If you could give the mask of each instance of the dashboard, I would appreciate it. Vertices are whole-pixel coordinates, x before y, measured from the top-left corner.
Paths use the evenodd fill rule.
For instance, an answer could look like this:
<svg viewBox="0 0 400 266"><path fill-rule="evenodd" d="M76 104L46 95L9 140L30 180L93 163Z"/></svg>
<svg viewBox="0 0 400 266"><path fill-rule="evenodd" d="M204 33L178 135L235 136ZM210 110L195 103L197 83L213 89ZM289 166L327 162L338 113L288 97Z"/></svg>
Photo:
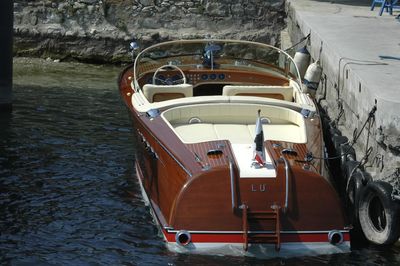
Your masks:
<svg viewBox="0 0 400 266"><path fill-rule="evenodd" d="M184 71L186 82L192 84L194 87L203 84L216 84L220 83L231 84L238 83L274 85L283 86L288 84L288 79L274 76L268 73L259 73L237 70L221 71L223 70L206 70L202 69L200 70L188 70ZM172 71L165 71L158 73L155 79L155 84L161 85L159 84L170 85L180 83L179 80L183 78L178 71L170 70ZM153 83L153 72L148 72L139 81L140 86Z"/></svg>

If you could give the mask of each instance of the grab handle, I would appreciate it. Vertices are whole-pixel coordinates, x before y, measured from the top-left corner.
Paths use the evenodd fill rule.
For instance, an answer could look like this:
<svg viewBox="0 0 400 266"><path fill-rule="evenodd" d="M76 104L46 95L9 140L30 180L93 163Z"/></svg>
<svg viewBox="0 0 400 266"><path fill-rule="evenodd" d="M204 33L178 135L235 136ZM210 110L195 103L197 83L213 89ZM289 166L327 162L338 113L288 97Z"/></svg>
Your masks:
<svg viewBox="0 0 400 266"><path fill-rule="evenodd" d="M234 211L236 207L236 203L235 186L235 178L233 164L232 159L230 159L229 162L230 175L231 187L231 198L232 210Z"/></svg>
<svg viewBox="0 0 400 266"><path fill-rule="evenodd" d="M283 210L283 212L287 212L286 211L288 207L289 188L289 164L286 158L282 156L279 158L284 162L285 166L285 181L286 179L285 186L285 204Z"/></svg>

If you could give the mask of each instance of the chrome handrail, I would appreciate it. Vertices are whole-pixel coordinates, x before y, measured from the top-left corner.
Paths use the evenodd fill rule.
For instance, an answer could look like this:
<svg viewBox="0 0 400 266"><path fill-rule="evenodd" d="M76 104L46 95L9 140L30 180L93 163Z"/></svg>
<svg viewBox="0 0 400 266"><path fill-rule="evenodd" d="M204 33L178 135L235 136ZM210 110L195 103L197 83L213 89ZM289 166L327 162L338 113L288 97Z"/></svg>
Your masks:
<svg viewBox="0 0 400 266"><path fill-rule="evenodd" d="M282 156L279 158L284 162L285 166L285 174L286 178L285 191L285 203L284 207L283 212L286 212L288 206L289 182L289 164L286 158Z"/></svg>
<svg viewBox="0 0 400 266"><path fill-rule="evenodd" d="M235 182L234 178L235 178L234 174L233 163L231 159L229 161L230 176L231 186L231 196L232 210L234 210L236 208L235 204L236 200L235 193Z"/></svg>

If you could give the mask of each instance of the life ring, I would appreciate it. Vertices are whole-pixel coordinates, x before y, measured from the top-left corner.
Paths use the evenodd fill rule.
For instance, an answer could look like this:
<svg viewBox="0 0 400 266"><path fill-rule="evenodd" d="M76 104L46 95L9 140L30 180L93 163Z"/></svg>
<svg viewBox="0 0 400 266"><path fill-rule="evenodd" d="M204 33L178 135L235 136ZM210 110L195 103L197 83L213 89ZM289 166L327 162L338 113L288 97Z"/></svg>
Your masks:
<svg viewBox="0 0 400 266"><path fill-rule="evenodd" d="M400 214L398 205L391 199L392 187L389 183L382 181L375 182L369 182L366 187L362 191L359 203L358 214L361 227L366 238L372 243L380 245L390 245L397 241L400 235L400 219L399 214Z"/></svg>

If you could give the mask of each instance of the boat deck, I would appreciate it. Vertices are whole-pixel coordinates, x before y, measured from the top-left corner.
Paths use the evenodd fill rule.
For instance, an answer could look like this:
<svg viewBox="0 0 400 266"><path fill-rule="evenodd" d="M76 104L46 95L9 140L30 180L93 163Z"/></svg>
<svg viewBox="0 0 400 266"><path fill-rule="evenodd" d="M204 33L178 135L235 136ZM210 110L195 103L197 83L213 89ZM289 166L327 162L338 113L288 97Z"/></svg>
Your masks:
<svg viewBox="0 0 400 266"><path fill-rule="evenodd" d="M182 106L169 109L163 112L162 116L182 141L182 142L188 144L214 142L225 140L229 141L235 159L239 169L239 174L241 178L276 178L276 170L267 151L265 151L265 167L259 168L252 166L254 155L254 150L255 126L257 110L261 110L264 136L268 140L283 141L295 143L306 143L306 136L304 118L298 113L289 109L276 106L255 105L247 104L220 104L209 104ZM201 152L200 157L207 156L207 152ZM219 149L216 144L215 147L209 147L209 149Z"/></svg>

